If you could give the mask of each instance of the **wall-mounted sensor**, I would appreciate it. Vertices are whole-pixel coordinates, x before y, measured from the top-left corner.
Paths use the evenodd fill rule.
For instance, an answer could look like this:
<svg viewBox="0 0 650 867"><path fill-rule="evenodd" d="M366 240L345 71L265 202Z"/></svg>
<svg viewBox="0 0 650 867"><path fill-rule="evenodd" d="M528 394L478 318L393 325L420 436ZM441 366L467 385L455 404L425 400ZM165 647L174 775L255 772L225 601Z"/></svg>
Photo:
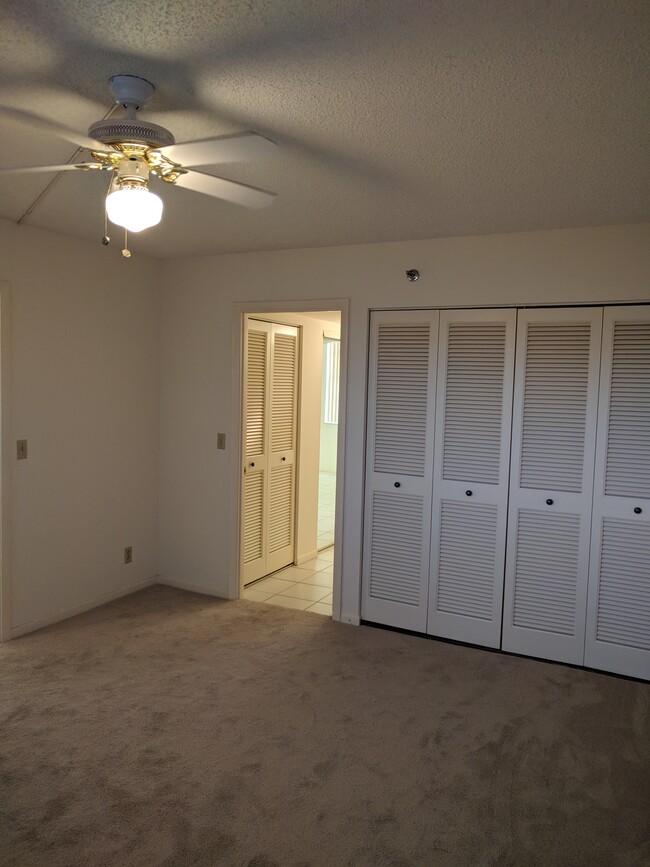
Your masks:
<svg viewBox="0 0 650 867"><path fill-rule="evenodd" d="M419 278L420 275L418 270L414 269L410 269L406 271L407 279L411 282L416 282Z"/></svg>

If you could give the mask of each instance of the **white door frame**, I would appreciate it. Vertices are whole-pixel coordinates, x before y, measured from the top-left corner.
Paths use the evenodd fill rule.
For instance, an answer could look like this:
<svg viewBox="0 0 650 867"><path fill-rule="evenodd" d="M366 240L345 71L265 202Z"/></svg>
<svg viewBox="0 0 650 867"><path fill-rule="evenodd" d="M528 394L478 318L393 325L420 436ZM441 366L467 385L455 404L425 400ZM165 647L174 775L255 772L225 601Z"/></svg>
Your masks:
<svg viewBox="0 0 650 867"><path fill-rule="evenodd" d="M232 421L231 440L232 446L230 464L231 474L230 525L230 555L228 589L228 599L238 599L240 595L241 474L242 456L242 402L244 323L246 315L254 316L264 313L299 313L332 310L341 312L341 354L340 373L335 516L335 532L332 615L334 620L341 620L341 554L343 546L343 501L345 454L348 320L349 316L349 299L340 299L268 301L233 303L232 324L232 386L231 407Z"/></svg>
<svg viewBox="0 0 650 867"><path fill-rule="evenodd" d="M12 455L11 451L12 433L10 425L11 373L10 354L11 294L9 283L0 280L0 642L9 641L12 621L11 612L11 580L10 565L11 543L10 504L10 487L12 464Z"/></svg>

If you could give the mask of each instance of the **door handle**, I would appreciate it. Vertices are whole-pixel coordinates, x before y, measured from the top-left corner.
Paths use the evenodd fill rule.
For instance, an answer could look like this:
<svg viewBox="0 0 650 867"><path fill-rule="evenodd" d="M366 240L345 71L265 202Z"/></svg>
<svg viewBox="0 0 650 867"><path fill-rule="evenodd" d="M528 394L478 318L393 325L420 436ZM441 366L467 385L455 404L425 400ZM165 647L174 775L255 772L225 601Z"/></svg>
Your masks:
<svg viewBox="0 0 650 867"><path fill-rule="evenodd" d="M282 456L281 461L284 461L282 462L286 461L286 456Z"/></svg>
<svg viewBox="0 0 650 867"><path fill-rule="evenodd" d="M550 506L551 504L552 506L554 502L553 499L549 499L551 498L547 499L546 500L546 504Z"/></svg>
<svg viewBox="0 0 650 867"><path fill-rule="evenodd" d="M635 514L641 514L642 512L642 508L638 506L633 509Z"/></svg>

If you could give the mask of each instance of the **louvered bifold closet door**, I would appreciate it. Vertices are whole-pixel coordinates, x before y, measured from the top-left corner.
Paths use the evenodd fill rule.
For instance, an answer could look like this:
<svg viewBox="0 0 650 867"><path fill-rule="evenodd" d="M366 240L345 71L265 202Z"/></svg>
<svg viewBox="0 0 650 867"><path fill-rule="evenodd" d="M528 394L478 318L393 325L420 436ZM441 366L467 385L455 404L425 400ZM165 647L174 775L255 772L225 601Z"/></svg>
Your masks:
<svg viewBox="0 0 650 867"><path fill-rule="evenodd" d="M241 560L243 584L266 575L267 472L270 351L272 324L259 321L247 320L244 347L243 441L242 532Z"/></svg>
<svg viewBox="0 0 650 867"><path fill-rule="evenodd" d="M502 646L504 650L577 664L583 663L599 372L602 319L602 308L519 311L514 396L511 471Z"/></svg>
<svg viewBox="0 0 650 867"><path fill-rule="evenodd" d="M296 457L298 366L298 328L274 324L271 345L269 463L268 493L267 574L294 562L294 517Z"/></svg>
<svg viewBox="0 0 650 867"><path fill-rule="evenodd" d="M585 654L585 665L650 680L650 307L619 307L604 310L603 353L599 407L592 541Z"/></svg>
<svg viewBox="0 0 650 867"><path fill-rule="evenodd" d="M362 615L366 620L422 632L426 631L433 450L433 419L435 404L437 333L439 315L437 311L375 312L371 319L366 466Z"/></svg>
<svg viewBox="0 0 650 867"><path fill-rule="evenodd" d="M516 317L515 310L444 311L440 315L438 378L436 408L431 556L428 633L444 637L494 647L500 647L507 510Z"/></svg>

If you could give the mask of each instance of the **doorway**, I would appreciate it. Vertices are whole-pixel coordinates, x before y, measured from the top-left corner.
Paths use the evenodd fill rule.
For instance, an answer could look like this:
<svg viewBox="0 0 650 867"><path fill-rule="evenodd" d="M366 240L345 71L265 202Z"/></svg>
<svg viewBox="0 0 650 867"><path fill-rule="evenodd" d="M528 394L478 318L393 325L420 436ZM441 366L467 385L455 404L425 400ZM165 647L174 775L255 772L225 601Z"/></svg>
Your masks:
<svg viewBox="0 0 650 867"><path fill-rule="evenodd" d="M338 443L339 381L341 366L341 310L315 310L311 311L256 311L244 315L241 390L241 452L239 490L241 508L238 535L239 562L238 581L241 598L332 617L334 596L336 500ZM286 450L272 455L270 427L274 416L273 333L284 333L296 332L296 374L295 441L287 437ZM288 464L294 464L293 478L281 486L285 492L291 491L291 503L283 502L280 520L277 502L273 502L271 473L275 462L289 480ZM267 544L272 526L284 525L290 517L291 522L283 536L293 546L281 565ZM269 369L265 376L267 396L263 407L261 400L260 332L267 333ZM279 405L289 419L287 377L278 396ZM260 440L261 418L267 417L266 452L261 454ZM251 454L251 443L257 443L258 457ZM288 454L291 461L278 463Z"/></svg>

